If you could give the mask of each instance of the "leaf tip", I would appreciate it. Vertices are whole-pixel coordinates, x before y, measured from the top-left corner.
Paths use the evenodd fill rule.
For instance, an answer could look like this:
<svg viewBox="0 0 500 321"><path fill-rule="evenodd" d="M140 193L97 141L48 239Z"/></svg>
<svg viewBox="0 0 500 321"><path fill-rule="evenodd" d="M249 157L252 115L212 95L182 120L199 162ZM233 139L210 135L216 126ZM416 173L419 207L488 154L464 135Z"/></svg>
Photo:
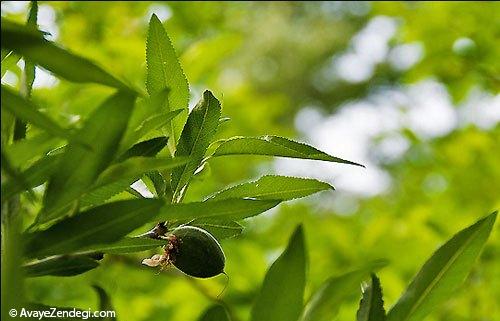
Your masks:
<svg viewBox="0 0 500 321"><path fill-rule="evenodd" d="M206 89L203 93L203 98L206 99L216 99L212 92L211 91L207 89L207 91Z"/></svg>
<svg viewBox="0 0 500 321"><path fill-rule="evenodd" d="M303 239L304 231L303 223L300 223L295 229L292 235L292 239Z"/></svg>
<svg viewBox="0 0 500 321"><path fill-rule="evenodd" d="M150 25L153 23L160 23L161 25L161 22L157 15L154 13L151 15L150 22L149 21Z"/></svg>
<svg viewBox="0 0 500 321"><path fill-rule="evenodd" d="M496 210L490 214L486 217L485 218L484 220L491 224L492 226L495 222L498 214L498 210Z"/></svg>
<svg viewBox="0 0 500 321"><path fill-rule="evenodd" d="M325 183L327 187L326 189L332 190L333 192L335 189L335 187L334 186L330 184L325 182Z"/></svg>

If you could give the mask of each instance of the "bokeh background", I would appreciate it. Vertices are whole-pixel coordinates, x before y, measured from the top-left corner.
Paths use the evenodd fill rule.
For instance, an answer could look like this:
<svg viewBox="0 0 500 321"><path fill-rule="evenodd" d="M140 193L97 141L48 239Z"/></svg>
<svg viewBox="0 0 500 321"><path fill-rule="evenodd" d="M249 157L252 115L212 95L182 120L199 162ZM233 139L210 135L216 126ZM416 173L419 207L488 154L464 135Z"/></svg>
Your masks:
<svg viewBox="0 0 500 321"><path fill-rule="evenodd" d="M312 177L331 182L337 189L282 205L258 217L244 221L245 230L239 237L223 241L230 281L222 297L238 320L245 320L269 264L279 255L295 225L304 222L310 258L307 297L329 276L345 272L374 259L387 258L391 264L379 272L387 308L393 304L426 258L454 233L500 207L500 3L490 2L257 2L39 2L39 27L52 35L48 38L97 62L140 87L145 87L145 42L148 21L153 12L162 20L175 46L191 86L191 105L195 104L205 88L211 89L223 103L223 114L232 119L220 129L218 136L277 134L308 142L330 154L366 164L366 169L337 164L256 157L214 159L191 186L186 200L199 200L227 185L255 179L266 173ZM97 309L97 297L90 285L99 284L111 295L119 320L195 320L224 288L225 277L203 281L187 278L172 269L159 274L139 264L145 254L105 257L102 267L74 278L43 277L27 280L26 295L31 301L52 305ZM500 321L500 236L498 223L477 265L455 296L429 316L427 321ZM57 79L39 68L35 78L33 100L62 123L78 123L112 91L99 85L78 85ZM25 21L29 2L1 1L2 17ZM342 307L338 320L354 320L358 297L353 297L351 302ZM20 72L15 68L2 76L2 83L18 85Z"/></svg>

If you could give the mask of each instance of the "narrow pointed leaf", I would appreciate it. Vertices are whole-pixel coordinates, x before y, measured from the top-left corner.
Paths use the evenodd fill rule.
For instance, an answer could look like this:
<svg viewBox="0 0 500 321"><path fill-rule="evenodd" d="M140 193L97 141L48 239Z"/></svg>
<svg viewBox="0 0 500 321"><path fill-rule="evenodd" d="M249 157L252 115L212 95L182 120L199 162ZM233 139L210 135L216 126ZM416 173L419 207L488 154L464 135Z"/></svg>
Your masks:
<svg viewBox="0 0 500 321"><path fill-rule="evenodd" d="M113 182L102 186L96 187L95 186L82 197L80 201L81 206L84 207L99 205L103 203L113 196L118 194L123 191L127 190L134 182L140 178L140 177L134 175L132 178L115 177L119 179L113 181ZM154 157L158 153L166 146L168 139L167 137L159 137L144 141L136 144L120 156L117 160L117 162L126 160L132 157L139 157L143 156L148 157ZM116 167L120 165L112 165Z"/></svg>
<svg viewBox="0 0 500 321"><path fill-rule="evenodd" d="M162 208L160 214L154 219L167 221L172 220L189 220L201 218L221 219L225 220L234 221L240 220L263 213L269 209L274 207L280 203L280 201L270 200L233 199L229 199L225 200L206 202L178 203L167 204Z"/></svg>
<svg viewBox="0 0 500 321"><path fill-rule="evenodd" d="M122 192L127 190L136 180L135 178L131 179L127 178L128 179L121 179L110 184L101 187L95 188L86 193L81 197L80 202L80 206L83 208L91 207L103 204L112 197Z"/></svg>
<svg viewBox="0 0 500 321"><path fill-rule="evenodd" d="M161 129L163 127L169 124L172 119L179 115L182 110L179 109L166 113L157 114L150 117L145 120L135 129L129 133L127 133L124 139L123 146L127 147L135 143L148 134L155 130Z"/></svg>
<svg viewBox="0 0 500 321"><path fill-rule="evenodd" d="M412 281L404 293L388 313L387 321L416 321L423 320L428 313L434 308L445 301L451 296L454 295L457 288L464 280L472 268L484 245L490 234L498 212L494 212L458 233L436 251L424 265Z"/></svg>
<svg viewBox="0 0 500 321"><path fill-rule="evenodd" d="M72 253L95 244L104 244L117 242L123 237L135 229L152 220L158 213L163 204L163 200L153 199L141 199L139 200L128 200L115 202L92 208L84 212L79 213L74 216L65 219L53 225L46 230L30 233L25 235L26 239L25 253L27 257L40 257Z"/></svg>
<svg viewBox="0 0 500 321"><path fill-rule="evenodd" d="M146 48L147 74L146 88L150 96L154 96L157 93L167 88L170 90L168 97L167 112L171 110L183 109L182 113L170 122L169 133L172 138L172 143L176 144L187 117L187 110L189 99L189 86L170 39L167 34L161 22L156 15L153 14L150 20Z"/></svg>
<svg viewBox="0 0 500 321"><path fill-rule="evenodd" d="M182 109L177 109L172 111L151 116L142 123L134 132L134 139L139 139L146 135L152 131L157 129L161 129L163 127L167 125L183 111Z"/></svg>
<svg viewBox="0 0 500 321"><path fill-rule="evenodd" d="M35 64L28 59L25 59L24 72L23 71L24 80L23 78L24 86L24 94L27 98L31 96L32 88L35 78ZM26 25L34 28L37 28L38 4L38 1L31 1L31 5Z"/></svg>
<svg viewBox="0 0 500 321"><path fill-rule="evenodd" d="M348 299L358 293L361 282L369 278L370 273L379 269L387 264L387 261L376 261L358 269L339 276L333 276L326 280L312 296L307 303L302 314L301 321L332 321L338 313L340 306Z"/></svg>
<svg viewBox="0 0 500 321"><path fill-rule="evenodd" d="M118 92L107 100L93 112L79 133L79 137L92 147L92 151L71 142L66 147L59 166L59 170L51 176L44 198L44 207L38 218L38 223L46 222L61 215L60 210L81 196L95 181L99 175L115 158L119 143L126 128L134 104L135 96L125 92Z"/></svg>
<svg viewBox="0 0 500 321"><path fill-rule="evenodd" d="M146 238L124 238L119 241L114 243L106 244L98 244L94 245L84 248L80 249L79 252L90 253L96 252L108 254L125 254L145 251L163 246L167 243L163 240L158 240Z"/></svg>
<svg viewBox="0 0 500 321"><path fill-rule="evenodd" d="M266 135L261 137L234 137L221 142L215 151L213 157L229 155L262 155L306 159L317 160L355 165L364 167L363 165L336 157L332 156L306 144L297 142L283 137Z"/></svg>
<svg viewBox="0 0 500 321"><path fill-rule="evenodd" d="M198 320L199 321L229 321L231 320L228 313L225 308L221 305L216 304L208 308Z"/></svg>
<svg viewBox="0 0 500 321"><path fill-rule="evenodd" d="M144 181L148 179L150 180L153 185L155 192L157 196L161 197L165 195L166 185L166 181L163 177L163 175L157 170L156 170L146 173L142 180Z"/></svg>
<svg viewBox="0 0 500 321"><path fill-rule="evenodd" d="M1 77L3 77L8 70L10 70L15 67L17 68L17 64L20 59L20 56L11 51L2 59L1 64Z"/></svg>
<svg viewBox="0 0 500 321"><path fill-rule="evenodd" d="M2 108L6 108L7 110L18 118L23 120L55 136L71 140L73 140L73 135L54 121L44 114L37 110L37 108L29 101L15 93L5 85L2 85L1 92Z"/></svg>
<svg viewBox="0 0 500 321"><path fill-rule="evenodd" d="M157 137L148 140L137 143L130 148L126 151L119 157L118 156L117 163L131 157L143 156L144 157L154 157L167 145L168 141L168 137Z"/></svg>
<svg viewBox="0 0 500 321"><path fill-rule="evenodd" d="M73 82L88 83L97 83L129 91L135 91L114 76L110 74L94 63L87 59L74 54L60 47L52 42L45 40L37 30L9 21L2 20L2 30L1 28L2 47L13 51L22 56L26 59L61 77Z"/></svg>
<svg viewBox="0 0 500 321"><path fill-rule="evenodd" d="M68 256L61 256L53 257L32 263L28 264L23 267L27 276L30 277L36 277L48 275L55 276L72 276L84 273L99 266L99 263L95 260L87 256L75 256L72 255Z"/></svg>
<svg viewBox="0 0 500 321"><path fill-rule="evenodd" d="M331 185L314 179L280 176L271 176L265 176L256 181L245 183L228 188L213 195L207 200L219 200L231 198L252 198L264 200L289 200L307 196L324 190L334 189Z"/></svg>
<svg viewBox="0 0 500 321"><path fill-rule="evenodd" d="M111 166L104 171L99 177L95 185L96 188L110 184L122 179L138 179L145 173L154 170L162 170L175 168L186 164L187 160L188 159L180 157L172 158L138 157L131 157L120 163Z"/></svg>
<svg viewBox="0 0 500 321"><path fill-rule="evenodd" d="M5 146L4 149L6 153L12 161L14 166L20 167L24 167L32 160L43 155L52 150L58 146L62 145L63 141L61 138L55 137L45 132L32 137L23 139L15 142L15 143Z"/></svg>
<svg viewBox="0 0 500 321"><path fill-rule="evenodd" d="M28 194L33 201L34 197L30 188L30 184L26 177L15 168L2 150L1 155L1 166L2 172L6 174L9 178L9 181L5 184L12 184L13 186L17 186L17 189L25 190L29 190L30 193ZM6 195L3 194L5 193L3 189L4 184L2 184L2 202L7 199L16 193L10 193Z"/></svg>
<svg viewBox="0 0 500 321"><path fill-rule="evenodd" d="M189 157L190 161L184 166L177 169L172 172L172 188L174 191L174 195L178 195L183 188L188 184L194 173L201 163L206 151L219 124L218 120L221 114L221 107L219 102L210 91L204 91L202 99L191 112L181 134L175 155L176 157L181 156Z"/></svg>
<svg viewBox="0 0 500 321"><path fill-rule="evenodd" d="M58 163L60 160L60 155L47 155L36 162L26 170L21 173L24 178L24 186L22 182L10 180L3 184L2 185L2 202L10 197L27 189L33 188L42 184L49 179L50 175L57 169Z"/></svg>
<svg viewBox="0 0 500 321"><path fill-rule="evenodd" d="M21 81L20 92L22 96L28 99L31 97L32 89L35 77L35 65L29 60L25 58L24 61L24 66L21 77ZM15 123L13 136L14 141L23 140L26 138L27 126L27 122L22 119L16 119ZM37 28L38 5L37 1L31 1L31 5L26 25L30 27Z"/></svg>
<svg viewBox="0 0 500 321"><path fill-rule="evenodd" d="M12 51L4 49L1 49L0 52L1 61L3 62L8 56Z"/></svg>
<svg viewBox="0 0 500 321"><path fill-rule="evenodd" d="M360 307L357 313L357 321L384 321L386 317L385 312L381 285L379 280L373 273L371 279L371 284L364 290L362 299L360 302Z"/></svg>
<svg viewBox="0 0 500 321"><path fill-rule="evenodd" d="M34 0L29 2L31 3L31 4L26 25L35 28L37 28L38 7L38 2Z"/></svg>
<svg viewBox="0 0 500 321"><path fill-rule="evenodd" d="M155 115L164 114L165 110L164 106L169 103L168 102L167 98L169 90L166 89L162 91L151 97L137 97L136 105L130 118L129 125L122 144L122 149L127 148L135 141L131 141L131 137L138 128L149 118Z"/></svg>
<svg viewBox="0 0 500 321"><path fill-rule="evenodd" d="M295 231L290 239L287 247L281 255L272 265L267 272L259 295L251 311L251 321L274 321L279 320L296 321L299 317L302 309L305 284L307 257L303 229L300 225Z"/></svg>

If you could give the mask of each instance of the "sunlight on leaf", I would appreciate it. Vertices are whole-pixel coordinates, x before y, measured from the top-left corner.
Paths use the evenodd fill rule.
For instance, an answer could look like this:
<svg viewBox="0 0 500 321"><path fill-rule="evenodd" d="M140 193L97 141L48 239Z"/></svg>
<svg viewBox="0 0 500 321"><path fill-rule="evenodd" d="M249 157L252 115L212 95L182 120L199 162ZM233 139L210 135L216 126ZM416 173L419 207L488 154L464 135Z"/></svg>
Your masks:
<svg viewBox="0 0 500 321"><path fill-rule="evenodd" d="M172 121L169 129L169 133L172 138L174 144L179 140L179 136L187 118L187 110L189 99L189 86L170 39L157 16L153 14L150 20L148 35L146 46L147 78L146 85L149 95L152 96L166 88L170 89L168 96L168 111L182 109L182 114L177 117Z"/></svg>
<svg viewBox="0 0 500 321"><path fill-rule="evenodd" d="M446 243L438 249L424 265L415 277L405 292L389 312L387 318L388 321L416 321L423 320L428 313L434 308L449 298L468 275L481 251L481 250L489 236L497 216L497 212L494 212L471 226L461 231L454 236Z"/></svg>
<svg viewBox="0 0 500 321"><path fill-rule="evenodd" d="M327 154L313 147L303 143L296 142L286 138L268 135L260 137L241 137L243 136L234 137L218 143L219 145L215 151L213 157L229 155L262 155L306 159L319 160L354 165L364 167L363 165L336 157Z"/></svg>
<svg viewBox="0 0 500 321"><path fill-rule="evenodd" d="M306 280L307 251L305 247L303 227L299 225L296 229L290 239L287 247L281 255L271 266L267 272L260 292L251 310L251 321L266 321L285 320L294 321L298 319L302 309L304 292Z"/></svg>

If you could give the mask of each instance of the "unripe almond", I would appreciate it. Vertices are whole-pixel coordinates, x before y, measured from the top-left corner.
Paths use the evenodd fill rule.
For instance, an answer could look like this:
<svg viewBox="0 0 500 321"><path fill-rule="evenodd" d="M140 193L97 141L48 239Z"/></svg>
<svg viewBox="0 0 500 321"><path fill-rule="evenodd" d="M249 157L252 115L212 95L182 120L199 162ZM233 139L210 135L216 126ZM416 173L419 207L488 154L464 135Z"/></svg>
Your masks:
<svg viewBox="0 0 500 321"><path fill-rule="evenodd" d="M171 243L173 248L169 252L171 259L173 265L181 271L190 276L201 278L206 278L213 277L224 272L225 262L225 257L222 249L218 241L209 233L201 228L190 226L183 226L173 230L170 234Z"/></svg>

